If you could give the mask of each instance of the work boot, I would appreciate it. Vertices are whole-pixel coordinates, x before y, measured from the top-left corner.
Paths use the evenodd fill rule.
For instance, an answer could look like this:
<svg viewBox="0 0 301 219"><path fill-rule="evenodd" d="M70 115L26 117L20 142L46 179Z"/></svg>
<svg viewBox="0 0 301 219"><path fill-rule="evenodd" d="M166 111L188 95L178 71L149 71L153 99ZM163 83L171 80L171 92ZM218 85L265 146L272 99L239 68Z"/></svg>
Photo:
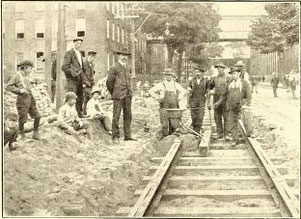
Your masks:
<svg viewBox="0 0 301 219"><path fill-rule="evenodd" d="M114 138L112 138L112 143L115 144L119 144L120 143L120 139L116 137Z"/></svg>
<svg viewBox="0 0 301 219"><path fill-rule="evenodd" d="M226 134L225 139L226 141L230 141L234 139L230 136L228 134L227 136Z"/></svg>
<svg viewBox="0 0 301 219"><path fill-rule="evenodd" d="M34 131L32 137L34 140L40 140L40 136L38 131Z"/></svg>
<svg viewBox="0 0 301 219"><path fill-rule="evenodd" d="M233 147L235 147L240 143L238 141L235 141L231 143L232 148Z"/></svg>
<svg viewBox="0 0 301 219"><path fill-rule="evenodd" d="M12 151L17 149L18 148L16 142L11 142L13 143L9 143L9 144L8 147L9 145L9 150Z"/></svg>

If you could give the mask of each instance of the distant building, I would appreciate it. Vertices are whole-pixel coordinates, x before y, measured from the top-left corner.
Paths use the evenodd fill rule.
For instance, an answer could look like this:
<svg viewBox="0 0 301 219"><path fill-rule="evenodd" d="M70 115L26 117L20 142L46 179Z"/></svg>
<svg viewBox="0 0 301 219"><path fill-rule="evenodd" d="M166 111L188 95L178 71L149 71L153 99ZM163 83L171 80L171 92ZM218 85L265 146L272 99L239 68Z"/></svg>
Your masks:
<svg viewBox="0 0 301 219"><path fill-rule="evenodd" d="M224 60L225 64L231 65L237 60L244 60L247 64L249 69L249 61L251 53L251 48L245 43L251 30L252 19L253 20L257 18L261 15L265 14L264 3L253 4L251 3L236 3L232 2L230 3L218 3L218 11L222 18L219 24L221 31L219 34L219 45L223 46L224 50L222 55L222 59Z"/></svg>
<svg viewBox="0 0 301 219"><path fill-rule="evenodd" d="M49 58L45 52L46 43L51 41L51 51L57 51L58 9L58 2L29 2L3 2L3 54L3 59L5 70L5 75L7 76L16 71L16 64L25 59L29 59L34 60L36 74L43 77L45 70L45 59ZM83 38L82 49L85 57L88 50L92 49L98 52L95 60L96 80L101 77L105 76L109 67L118 60L114 52L123 48L130 50L131 41L130 38L130 28L128 20L116 17L122 17L124 10L125 4L120 2L80 2L64 2L66 13L66 27L65 27L67 46L67 50L72 48L72 40L76 37ZM137 73L145 71L146 67L145 61L146 47L146 39L144 34L137 34L136 53L136 65ZM50 27L51 33L47 31Z"/></svg>

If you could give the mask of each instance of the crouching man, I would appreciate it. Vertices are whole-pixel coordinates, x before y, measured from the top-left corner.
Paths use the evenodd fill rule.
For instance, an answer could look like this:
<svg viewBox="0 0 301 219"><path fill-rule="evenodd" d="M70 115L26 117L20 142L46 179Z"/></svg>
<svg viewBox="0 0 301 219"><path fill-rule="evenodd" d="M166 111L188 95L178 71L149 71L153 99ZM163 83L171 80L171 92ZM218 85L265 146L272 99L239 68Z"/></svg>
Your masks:
<svg viewBox="0 0 301 219"><path fill-rule="evenodd" d="M87 115L91 118L99 120L103 125L106 131L110 132L111 134L111 122L107 112L105 112L100 103L101 94L101 90L98 88L94 87L91 93L92 97L88 102L87 105Z"/></svg>
<svg viewBox="0 0 301 219"><path fill-rule="evenodd" d="M177 108L179 108L179 100L181 100L185 95L186 91L179 83L175 82L174 77L174 73L170 70L172 69L167 69L165 72L166 77L165 80L157 84L152 88L149 90L149 94L155 99L159 102L160 106L159 112L160 116L160 120L161 126L160 130L157 135L158 138L161 139L169 134L169 121L168 121L166 109Z"/></svg>
<svg viewBox="0 0 301 219"><path fill-rule="evenodd" d="M65 104L59 109L58 120L58 126L63 129L67 131L65 132L72 135L77 135L87 133L88 123L85 121L79 118L78 114L75 108L75 105L77 97L75 93L73 92L67 92L65 96ZM89 138L89 134L88 132L88 136Z"/></svg>
<svg viewBox="0 0 301 219"><path fill-rule="evenodd" d="M19 132L23 138L25 135L24 130L24 126L28 118L28 113L34 120L34 130L32 138L36 140L40 140L39 131L39 126L41 117L37 109L35 98L33 96L31 90L33 87L30 81L29 75L33 68L33 62L29 60L24 60L26 61L21 62L19 66L20 66L20 70L13 76L7 84L6 89L13 93L18 95L16 103L18 113L19 121Z"/></svg>
<svg viewBox="0 0 301 219"><path fill-rule="evenodd" d="M247 109L251 102L251 92L250 87L248 82L240 77L240 70L236 68L232 68L229 74L232 74L232 80L224 90L222 95L218 101L214 104L214 108L216 108L223 103L226 102L226 108L228 112L229 126L230 131L232 135L234 141L231 146L236 146L239 142L239 137L238 120L243 110Z"/></svg>

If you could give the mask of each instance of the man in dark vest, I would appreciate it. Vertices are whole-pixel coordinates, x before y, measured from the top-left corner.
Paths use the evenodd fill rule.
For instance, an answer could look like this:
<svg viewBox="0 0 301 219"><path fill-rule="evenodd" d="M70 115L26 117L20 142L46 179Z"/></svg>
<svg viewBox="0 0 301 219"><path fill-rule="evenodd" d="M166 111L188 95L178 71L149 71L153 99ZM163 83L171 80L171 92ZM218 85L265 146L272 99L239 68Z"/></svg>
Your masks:
<svg viewBox="0 0 301 219"><path fill-rule="evenodd" d="M189 83L188 89L189 93L189 102L188 102L191 113L191 117L193 130L199 133L202 127L205 110L206 96L206 95L210 88L210 82L204 78L204 70L202 69L198 66L196 66L195 73L195 78L192 79Z"/></svg>
<svg viewBox="0 0 301 219"><path fill-rule="evenodd" d="M224 137L228 139L228 135L227 118L227 112L226 107L224 102L214 109L214 118L216 126L217 132L217 139L221 139ZM223 92L227 85L228 81L228 80L224 71L226 67L223 63L218 63L214 66L218 71L218 75L212 79L212 87L214 87L213 102L216 103L220 98Z"/></svg>
<svg viewBox="0 0 301 219"><path fill-rule="evenodd" d="M87 113L87 104L88 102L91 98L91 94L92 88L94 85L94 76L95 72L94 67L94 60L97 53L96 51L90 50L89 52L88 50L88 54L87 61L86 59L83 63L85 71L84 70L83 77L84 96L84 99L83 112L85 116Z"/></svg>
<svg viewBox="0 0 301 219"><path fill-rule="evenodd" d="M252 96L249 84L248 82L240 77L240 69L234 68L230 71L233 80L229 83L218 101L214 104L214 108L218 108L221 104L225 103L228 111L228 115L229 129L231 133L234 140L232 146L236 146L239 142L239 137L238 120L241 115L242 111L247 109L250 105ZM249 125L246 122L245 125Z"/></svg>
<svg viewBox="0 0 301 219"><path fill-rule="evenodd" d="M83 102L83 75L84 69L81 51L79 50L82 42L83 42L83 40L79 38L77 38L73 40L74 44L72 49L66 52L63 63L62 68L62 69L65 73L66 78L67 82L66 88L68 92L73 92L77 95L76 104L76 109L80 118L84 117L83 116L83 112L82 108Z"/></svg>
<svg viewBox="0 0 301 219"><path fill-rule="evenodd" d="M120 140L119 121L121 112L123 109L123 113L124 141L133 141L137 140L131 137L131 127L132 115L131 106L132 96L131 77L131 73L130 68L127 63L128 61L128 57L131 54L126 52L121 51L115 52L118 56L118 61L114 65L109 68L106 84L107 88L111 95L113 100L113 109L112 132L112 139L114 144L118 144Z"/></svg>

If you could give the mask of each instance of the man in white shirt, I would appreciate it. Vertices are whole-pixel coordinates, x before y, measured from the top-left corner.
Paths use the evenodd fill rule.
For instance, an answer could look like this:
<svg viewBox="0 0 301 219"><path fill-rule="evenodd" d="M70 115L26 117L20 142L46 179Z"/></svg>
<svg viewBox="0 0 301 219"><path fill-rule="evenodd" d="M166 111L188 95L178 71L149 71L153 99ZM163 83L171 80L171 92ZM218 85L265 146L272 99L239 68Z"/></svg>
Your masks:
<svg viewBox="0 0 301 219"><path fill-rule="evenodd" d="M66 52L63 63L62 68L65 74L67 82L67 92L74 92L77 96L76 105L76 109L78 113L79 117L83 117L83 107L82 109L83 101L83 74L84 70L82 56L80 50L81 44L83 40L79 38L77 38L73 40L74 45L72 49Z"/></svg>
<svg viewBox="0 0 301 219"><path fill-rule="evenodd" d="M165 109L175 108L179 108L179 100L181 100L185 95L186 91L179 83L175 82L173 77L174 73L170 70L172 69L167 69L165 72L166 77L165 80L157 84L152 88L149 90L149 94L155 99L159 102L160 106L159 113L160 113L160 117L161 129L158 134L157 137L161 139L169 134L168 125L168 120L166 115L166 111Z"/></svg>
<svg viewBox="0 0 301 219"><path fill-rule="evenodd" d="M100 121L104 127L106 131L111 132L111 122L107 112L105 112L100 103L101 91L99 88L94 87L91 93L92 97L88 102L87 105L87 115L92 118Z"/></svg>

